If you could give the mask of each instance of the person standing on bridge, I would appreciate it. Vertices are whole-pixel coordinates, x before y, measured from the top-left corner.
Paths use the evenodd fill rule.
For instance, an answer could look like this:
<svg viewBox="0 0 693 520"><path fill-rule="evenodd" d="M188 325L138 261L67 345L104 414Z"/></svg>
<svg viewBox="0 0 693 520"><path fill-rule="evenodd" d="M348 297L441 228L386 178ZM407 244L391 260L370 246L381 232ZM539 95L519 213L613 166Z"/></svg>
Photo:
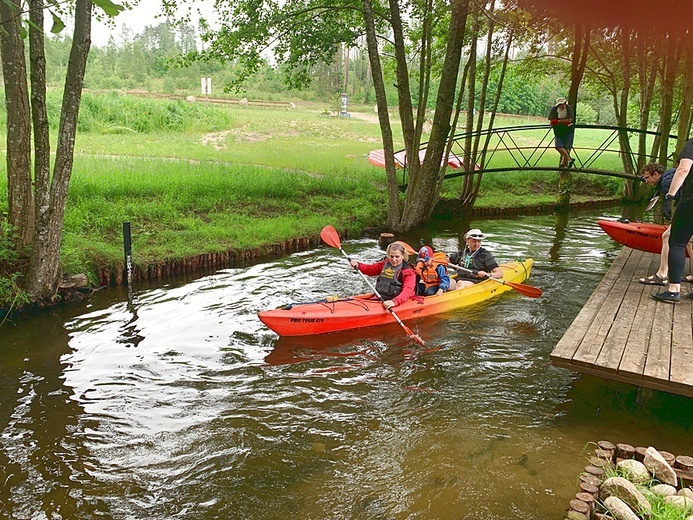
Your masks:
<svg viewBox="0 0 693 520"><path fill-rule="evenodd" d="M574 112L564 97L559 97L556 101L555 106L549 111L548 118L553 129L554 135L554 145L561 157L559 164L559 168L569 168L573 166L574 160L570 157L570 152L573 147L574 131Z"/></svg>
<svg viewBox="0 0 693 520"><path fill-rule="evenodd" d="M669 238L669 253L668 257L669 271L669 283L668 290L651 295L654 300L673 303L681 301L680 286L685 264L685 248L693 234L693 181L689 175L693 162L693 139L689 139L684 145L679 157L679 163L664 201L662 211L664 217L671 220L671 232ZM672 219L672 203L680 187L681 189L681 197ZM687 297L692 298L691 293Z"/></svg>

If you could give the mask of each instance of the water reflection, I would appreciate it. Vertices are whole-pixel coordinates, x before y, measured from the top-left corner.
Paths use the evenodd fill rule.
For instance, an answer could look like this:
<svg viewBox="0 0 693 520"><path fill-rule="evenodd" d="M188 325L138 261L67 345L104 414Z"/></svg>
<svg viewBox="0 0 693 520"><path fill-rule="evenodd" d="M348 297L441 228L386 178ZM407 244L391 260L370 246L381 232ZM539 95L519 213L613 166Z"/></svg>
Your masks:
<svg viewBox="0 0 693 520"><path fill-rule="evenodd" d="M555 233L549 253L549 259L553 262L559 261L560 257L559 255L562 244L565 239L567 226L569 221L569 214L565 213L560 213L555 216Z"/></svg>
<svg viewBox="0 0 693 520"><path fill-rule="evenodd" d="M265 308L364 291L364 284L329 247L292 255L287 258L158 287L133 287L131 294L116 290L96 294L89 302L60 309L49 316L25 318L2 330L0 426L1 512L19 518L279 518L407 518L542 519L559 517L575 492L585 444L598 440L658 445L674 453L690 449L691 401L659 393L647 407L636 406L633 388L551 367L550 351L598 283L619 249L596 227L596 213L559 223L551 216L473 223L489 235L485 245L501 260L535 257L531 283L545 290L542 299L525 298L512 290L493 301L411 324L430 348L413 346L398 325L315 338L279 338L261 325L255 313ZM454 251L469 223L439 222L425 240L441 250ZM344 249L364 260L377 260L383 252L372 239L346 241ZM412 235L405 240L417 245L421 238Z"/></svg>

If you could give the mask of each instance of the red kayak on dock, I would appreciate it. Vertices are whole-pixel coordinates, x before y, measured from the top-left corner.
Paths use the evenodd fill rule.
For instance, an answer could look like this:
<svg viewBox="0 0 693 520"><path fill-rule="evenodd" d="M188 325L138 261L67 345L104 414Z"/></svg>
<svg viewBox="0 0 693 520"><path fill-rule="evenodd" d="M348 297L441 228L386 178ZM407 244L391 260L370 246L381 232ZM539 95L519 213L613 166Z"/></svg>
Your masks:
<svg viewBox="0 0 693 520"><path fill-rule="evenodd" d="M597 221L599 225L613 240L623 245L637 250L659 254L661 253L662 241L662 234L666 230L667 226L659 224L601 219Z"/></svg>

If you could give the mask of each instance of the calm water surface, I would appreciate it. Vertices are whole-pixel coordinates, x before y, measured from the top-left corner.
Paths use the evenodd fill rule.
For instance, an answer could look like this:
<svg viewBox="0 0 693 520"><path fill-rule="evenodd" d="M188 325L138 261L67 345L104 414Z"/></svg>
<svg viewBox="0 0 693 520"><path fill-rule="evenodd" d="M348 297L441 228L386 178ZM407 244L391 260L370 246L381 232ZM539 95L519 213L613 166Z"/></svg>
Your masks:
<svg viewBox="0 0 693 520"><path fill-rule="evenodd" d="M350 273L341 254L327 247L244 268L225 269L213 275L159 287L101 291L82 303L6 323L0 329L0 518L232 519L559 519L578 488L577 477L594 442L605 439L693 455L693 400L658 392L644 406L637 404L634 387L579 375L550 365L549 354L618 253L618 247L597 228L597 213L575 215L568 223L552 217L531 217L510 221L474 221L489 237L484 244L502 261L531 256L536 262L530 283L545 290L542 299L529 299L511 291L485 305L410 324L427 342L427 349L412 345L398 326L308 339L281 339L262 325L255 313L284 304L368 291L360 277ZM405 237L414 246L423 238L440 250L455 251L467 222L435 223L424 237ZM376 260L383 254L373 239L344 241L345 250L361 260Z"/></svg>

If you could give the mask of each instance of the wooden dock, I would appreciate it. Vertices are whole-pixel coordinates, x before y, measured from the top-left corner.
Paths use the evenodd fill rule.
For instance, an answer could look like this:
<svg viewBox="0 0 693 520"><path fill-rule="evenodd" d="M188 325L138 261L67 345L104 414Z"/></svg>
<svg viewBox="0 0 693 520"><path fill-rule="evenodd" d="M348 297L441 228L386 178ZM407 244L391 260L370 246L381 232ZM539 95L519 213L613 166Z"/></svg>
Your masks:
<svg viewBox="0 0 693 520"><path fill-rule="evenodd" d="M552 352L551 360L554 365L583 373L693 398L693 301L685 296L693 289L693 285L683 282L682 287L682 301L675 304L654 301L649 295L665 289L659 286L645 286L637 280L657 271L660 256L624 247L594 292Z"/></svg>

